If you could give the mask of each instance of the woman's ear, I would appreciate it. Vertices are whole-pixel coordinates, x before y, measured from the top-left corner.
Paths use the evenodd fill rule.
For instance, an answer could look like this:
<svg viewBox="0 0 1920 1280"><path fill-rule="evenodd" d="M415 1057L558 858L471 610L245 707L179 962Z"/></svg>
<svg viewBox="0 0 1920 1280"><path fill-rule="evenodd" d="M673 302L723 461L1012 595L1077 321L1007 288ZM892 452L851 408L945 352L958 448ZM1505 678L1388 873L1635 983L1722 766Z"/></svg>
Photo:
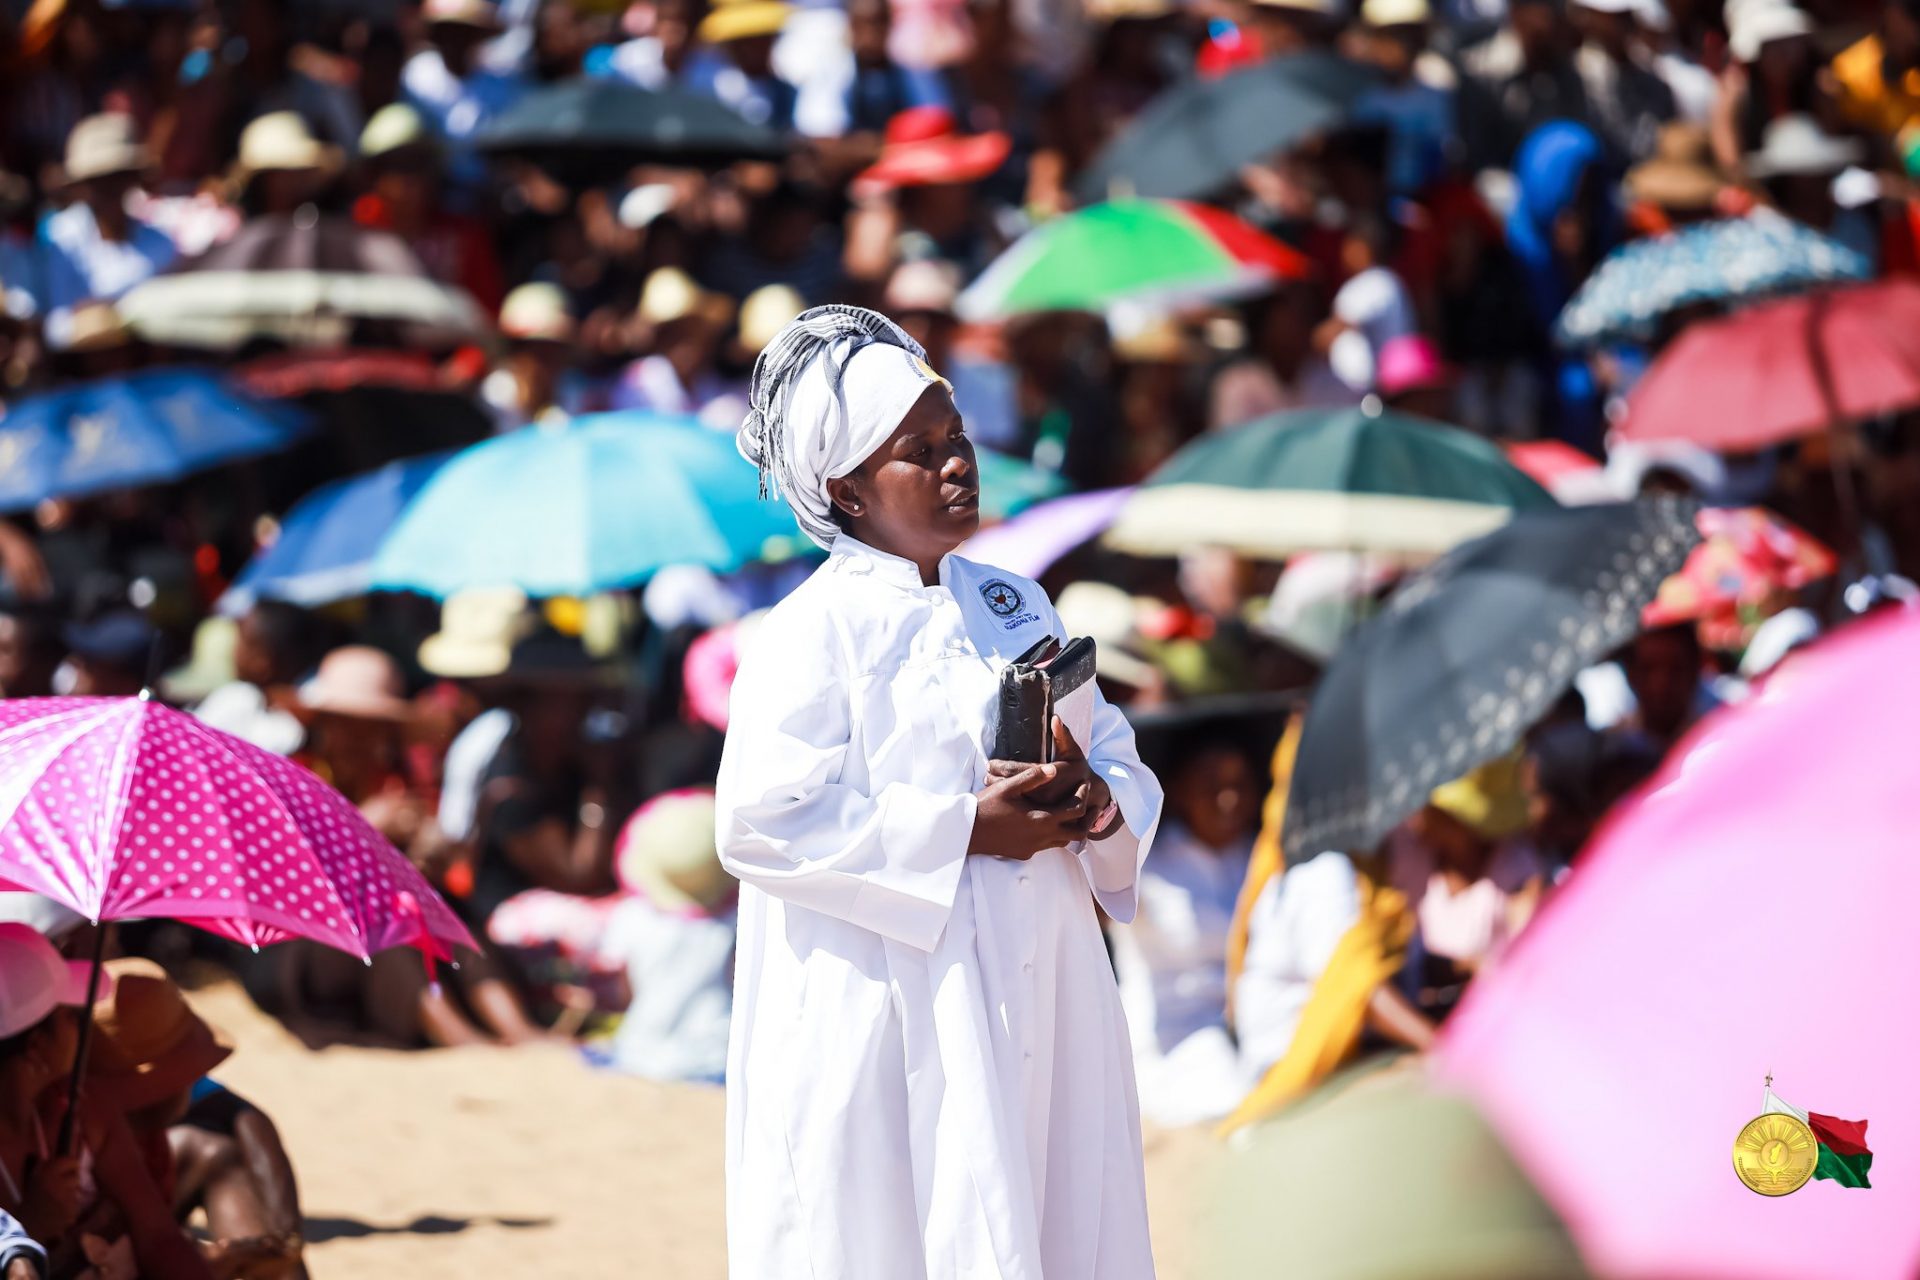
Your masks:
<svg viewBox="0 0 1920 1280"><path fill-rule="evenodd" d="M865 505L858 492L858 486L854 477L849 476L829 480L827 484L827 493L830 501L837 511L851 517L857 517L864 513Z"/></svg>

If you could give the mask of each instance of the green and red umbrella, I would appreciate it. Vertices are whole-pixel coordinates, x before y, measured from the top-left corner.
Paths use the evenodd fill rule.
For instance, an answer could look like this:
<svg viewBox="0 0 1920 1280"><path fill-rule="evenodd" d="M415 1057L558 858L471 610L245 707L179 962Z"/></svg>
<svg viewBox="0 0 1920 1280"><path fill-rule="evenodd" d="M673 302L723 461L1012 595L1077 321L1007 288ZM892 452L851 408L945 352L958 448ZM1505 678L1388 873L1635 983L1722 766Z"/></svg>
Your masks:
<svg viewBox="0 0 1920 1280"><path fill-rule="evenodd" d="M1311 263L1297 251L1225 211L1188 201L1139 199L1106 202L1041 224L1013 244L960 296L957 309L963 318L979 322L1028 313L1063 310L1100 311L1116 303L1171 305L1254 295L1281 281L1310 275Z"/></svg>

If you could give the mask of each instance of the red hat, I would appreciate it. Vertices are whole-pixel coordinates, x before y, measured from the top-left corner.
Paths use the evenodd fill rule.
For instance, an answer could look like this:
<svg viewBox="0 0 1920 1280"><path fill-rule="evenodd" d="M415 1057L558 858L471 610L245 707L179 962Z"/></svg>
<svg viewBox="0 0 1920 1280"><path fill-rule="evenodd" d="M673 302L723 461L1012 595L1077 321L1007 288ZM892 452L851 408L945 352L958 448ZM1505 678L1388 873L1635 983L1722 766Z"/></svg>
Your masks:
<svg viewBox="0 0 1920 1280"><path fill-rule="evenodd" d="M913 186L972 183L986 177L1002 166L1011 149L1011 137L999 131L961 136L954 115L942 106L919 106L895 114L889 122L880 159L855 179L858 186L883 189Z"/></svg>

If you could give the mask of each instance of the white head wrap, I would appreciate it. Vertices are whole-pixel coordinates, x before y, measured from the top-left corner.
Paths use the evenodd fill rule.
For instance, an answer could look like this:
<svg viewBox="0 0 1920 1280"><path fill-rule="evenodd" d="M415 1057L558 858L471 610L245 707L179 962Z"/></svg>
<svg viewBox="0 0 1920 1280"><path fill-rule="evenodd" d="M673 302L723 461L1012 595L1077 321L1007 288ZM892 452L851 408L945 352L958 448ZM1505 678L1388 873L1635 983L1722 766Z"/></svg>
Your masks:
<svg viewBox="0 0 1920 1280"><path fill-rule="evenodd" d="M893 322L875 312L847 306L821 306L806 311L781 331L756 360L750 390L751 408L736 437L741 454L760 469L762 496L783 495L804 532L823 548L830 548L838 533L826 487L829 480L847 475L889 438L928 386L944 381L927 365L923 348Z"/></svg>

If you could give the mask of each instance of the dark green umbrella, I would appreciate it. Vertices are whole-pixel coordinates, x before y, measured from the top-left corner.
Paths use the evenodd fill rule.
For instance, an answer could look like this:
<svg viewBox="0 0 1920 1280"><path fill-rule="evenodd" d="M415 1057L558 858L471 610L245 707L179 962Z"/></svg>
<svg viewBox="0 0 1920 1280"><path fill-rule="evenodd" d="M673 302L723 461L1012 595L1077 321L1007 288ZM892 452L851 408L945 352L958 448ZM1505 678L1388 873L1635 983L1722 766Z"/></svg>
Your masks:
<svg viewBox="0 0 1920 1280"><path fill-rule="evenodd" d="M1461 547L1401 584L1378 614L1352 631L1317 685L1304 722L1282 830L1288 861L1328 850L1368 851L1423 804L1432 790L1509 751L1584 669L1632 638L1641 628L1642 611L1700 540L1692 501L1667 498L1518 514L1506 526Z"/></svg>
<svg viewBox="0 0 1920 1280"><path fill-rule="evenodd" d="M1553 509L1557 504L1547 491L1510 462L1502 450L1479 436L1411 415L1381 410L1371 398L1362 408L1285 411L1186 445L1135 491L1107 535L1109 546L1137 554L1166 556L1200 544L1221 545L1254 557L1282 559L1306 550L1368 551L1424 559L1496 527L1518 510Z"/></svg>
<svg viewBox="0 0 1920 1280"><path fill-rule="evenodd" d="M1077 181L1078 194L1086 202L1130 196L1182 199L1203 198L1233 184L1241 167L1289 148L1312 135L1341 124L1358 98L1379 82L1378 74L1361 64L1326 52L1310 52L1269 60L1214 80L1196 79L1166 92L1099 153Z"/></svg>
<svg viewBox="0 0 1920 1280"><path fill-rule="evenodd" d="M639 163L655 163L695 167L721 165L744 159L775 159L787 154L787 142L775 131L750 122L713 98L677 89L651 91L617 80L575 77L527 95L478 133L478 148L491 154L529 159L559 174L582 178L621 171Z"/></svg>

